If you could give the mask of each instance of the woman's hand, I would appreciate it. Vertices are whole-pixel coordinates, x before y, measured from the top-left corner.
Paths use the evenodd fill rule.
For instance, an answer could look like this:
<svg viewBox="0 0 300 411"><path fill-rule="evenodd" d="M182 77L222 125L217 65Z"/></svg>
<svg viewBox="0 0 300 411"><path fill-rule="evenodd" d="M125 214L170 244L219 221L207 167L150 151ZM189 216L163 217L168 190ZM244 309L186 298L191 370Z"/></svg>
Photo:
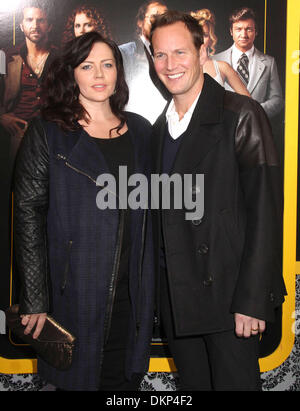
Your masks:
<svg viewBox="0 0 300 411"><path fill-rule="evenodd" d="M22 320L21 321L22 325L26 326L25 331L24 329L24 334L28 335L30 333L34 326L36 326L34 331L33 336L34 339L38 338L39 335L43 328L46 319L47 313L42 313L38 314L33 314L21 315Z"/></svg>

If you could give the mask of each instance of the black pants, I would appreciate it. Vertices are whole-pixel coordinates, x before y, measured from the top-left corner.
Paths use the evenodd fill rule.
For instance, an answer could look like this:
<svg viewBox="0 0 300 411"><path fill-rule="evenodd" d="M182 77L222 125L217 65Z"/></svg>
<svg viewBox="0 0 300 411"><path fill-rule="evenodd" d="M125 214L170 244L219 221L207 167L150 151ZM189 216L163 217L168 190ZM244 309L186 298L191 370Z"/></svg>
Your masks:
<svg viewBox="0 0 300 411"><path fill-rule="evenodd" d="M190 337L177 337L175 336L166 276L163 272L161 278L161 313L162 325L167 338L169 347L179 374L180 390L185 391L261 391L261 385L258 358L258 348L259 338L255 336L248 338L237 338L233 330L213 334Z"/></svg>
<svg viewBox="0 0 300 411"><path fill-rule="evenodd" d="M104 356L102 368L100 391L137 391L143 378L143 374L137 374L133 375L130 381L126 378L125 368L126 354L128 339L129 322L131 313L131 307L128 289L128 278L127 273L121 272L118 284L112 316L111 328L108 340L104 350Z"/></svg>
<svg viewBox="0 0 300 411"><path fill-rule="evenodd" d="M129 310L127 310L126 303L124 308L124 304L119 304L118 309L122 311L114 311L112 326L107 344L104 353L104 358L102 368L100 391L137 391L144 375L135 374L130 381L126 378L125 369L127 339L129 323Z"/></svg>

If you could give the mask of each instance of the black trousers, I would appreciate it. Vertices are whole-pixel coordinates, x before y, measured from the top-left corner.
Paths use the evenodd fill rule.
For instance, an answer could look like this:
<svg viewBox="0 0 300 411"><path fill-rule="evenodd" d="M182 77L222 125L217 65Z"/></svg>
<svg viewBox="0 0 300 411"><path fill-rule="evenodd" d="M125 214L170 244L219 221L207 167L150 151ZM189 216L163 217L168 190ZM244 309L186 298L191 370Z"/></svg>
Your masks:
<svg viewBox="0 0 300 411"><path fill-rule="evenodd" d="M161 317L163 329L166 335L170 351L175 363L179 376L180 390L185 391L261 391L261 384L258 360L259 350L259 337L255 336L248 338L238 338L235 334L234 330L212 334L189 337L175 337L174 328L166 276L164 270L161 274Z"/></svg>
<svg viewBox="0 0 300 411"><path fill-rule="evenodd" d="M135 374L130 381L126 377L125 371L126 367L125 367L127 344L127 338L129 326L130 306L129 300L122 301L119 301L115 307L113 313L113 320L107 344L104 350L104 357L102 369L100 391L137 391L143 378L143 375Z"/></svg>
<svg viewBox="0 0 300 411"><path fill-rule="evenodd" d="M128 288L128 278L127 263L125 267L121 267L118 284L112 316L111 326L108 340L104 350L104 356L102 368L100 391L137 391L143 378L143 374L137 374L133 375L130 381L126 378L126 355L128 340L128 334L131 312L131 306Z"/></svg>

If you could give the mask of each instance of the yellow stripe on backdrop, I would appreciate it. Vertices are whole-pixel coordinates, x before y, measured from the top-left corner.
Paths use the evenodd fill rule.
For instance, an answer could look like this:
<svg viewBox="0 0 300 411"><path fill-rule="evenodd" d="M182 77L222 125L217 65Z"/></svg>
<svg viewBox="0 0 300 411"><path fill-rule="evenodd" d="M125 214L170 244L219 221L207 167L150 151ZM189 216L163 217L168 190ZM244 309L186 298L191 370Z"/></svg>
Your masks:
<svg viewBox="0 0 300 411"><path fill-rule="evenodd" d="M298 149L299 83L299 67L295 71L295 59L298 59L299 41L299 25L300 19L299 4L299 0L288 0L287 5L287 37L286 60L286 78L285 121L285 133L284 188L284 217L283 240L283 272L288 294L283 305L282 334L282 338L279 346L271 355L260 360L261 371L267 371L278 367L289 356L294 344L295 334L294 335L295 309L296 261L297 208L297 185L298 163Z"/></svg>
<svg viewBox="0 0 300 411"><path fill-rule="evenodd" d="M265 7L264 14L265 12L264 19L264 52L265 54L267 53L266 49L267 51L267 7L268 5L267 0L265 0Z"/></svg>

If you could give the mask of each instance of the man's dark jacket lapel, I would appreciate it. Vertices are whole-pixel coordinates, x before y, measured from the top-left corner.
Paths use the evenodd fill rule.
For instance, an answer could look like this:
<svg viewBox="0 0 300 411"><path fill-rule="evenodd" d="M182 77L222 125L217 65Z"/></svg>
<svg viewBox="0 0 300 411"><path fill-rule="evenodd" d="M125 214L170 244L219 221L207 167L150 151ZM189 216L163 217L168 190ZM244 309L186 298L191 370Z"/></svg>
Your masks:
<svg viewBox="0 0 300 411"><path fill-rule="evenodd" d="M223 117L223 107L224 89L209 76L205 74L205 78L204 85L190 122L182 141L173 165L172 173L186 173L194 169L202 160L206 155L219 140L222 136L219 130ZM152 152L154 171L159 174L161 168L161 163L164 137L167 125L165 115L167 110L167 106L154 125Z"/></svg>

